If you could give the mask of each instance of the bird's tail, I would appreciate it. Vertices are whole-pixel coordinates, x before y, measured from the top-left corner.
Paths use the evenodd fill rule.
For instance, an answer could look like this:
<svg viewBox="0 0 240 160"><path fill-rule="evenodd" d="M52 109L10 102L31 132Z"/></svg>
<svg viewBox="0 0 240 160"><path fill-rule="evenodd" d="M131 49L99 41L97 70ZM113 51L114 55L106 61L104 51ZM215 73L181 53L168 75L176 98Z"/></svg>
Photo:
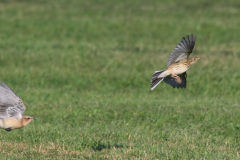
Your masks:
<svg viewBox="0 0 240 160"><path fill-rule="evenodd" d="M163 70L159 71L155 71L155 73L153 75L151 82L151 90L152 90L165 78L158 78L160 74L161 74L166 70Z"/></svg>

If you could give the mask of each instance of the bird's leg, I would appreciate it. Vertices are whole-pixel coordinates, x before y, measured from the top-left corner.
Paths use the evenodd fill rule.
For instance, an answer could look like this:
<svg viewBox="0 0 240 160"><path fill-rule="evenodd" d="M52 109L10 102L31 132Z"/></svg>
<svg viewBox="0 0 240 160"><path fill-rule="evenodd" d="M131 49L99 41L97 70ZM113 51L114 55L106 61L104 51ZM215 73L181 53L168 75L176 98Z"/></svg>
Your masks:
<svg viewBox="0 0 240 160"><path fill-rule="evenodd" d="M13 129L9 128L4 129L7 131L11 131Z"/></svg>
<svg viewBox="0 0 240 160"><path fill-rule="evenodd" d="M172 73L171 77L175 79L178 83L181 83L182 82L180 77L177 75L173 75Z"/></svg>

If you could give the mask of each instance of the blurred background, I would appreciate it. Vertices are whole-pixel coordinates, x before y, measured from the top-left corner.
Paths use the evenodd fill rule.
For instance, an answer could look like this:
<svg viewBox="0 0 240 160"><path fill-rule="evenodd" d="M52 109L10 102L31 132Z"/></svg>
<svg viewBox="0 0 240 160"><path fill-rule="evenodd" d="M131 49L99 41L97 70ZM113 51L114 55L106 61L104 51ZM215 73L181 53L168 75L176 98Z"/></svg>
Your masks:
<svg viewBox="0 0 240 160"><path fill-rule="evenodd" d="M127 0L116 1L104 0L93 0L89 1L75 0L20 0L0 0L0 80L6 83L20 96L27 108L25 114L35 116L38 120L30 123L25 128L8 132L1 130L0 139L1 157L6 158L58 158L80 158L135 159L139 158L148 159L199 159L203 158L232 159L239 157L240 82L240 49L239 44L240 34L240 4L238 0L221 1L194 0L190 1L166 0L161 1ZM155 70L161 70L166 68L168 57L184 36L196 33L197 39L192 55L202 58L188 70L187 89L174 89L162 81L154 90L150 91L151 77Z"/></svg>

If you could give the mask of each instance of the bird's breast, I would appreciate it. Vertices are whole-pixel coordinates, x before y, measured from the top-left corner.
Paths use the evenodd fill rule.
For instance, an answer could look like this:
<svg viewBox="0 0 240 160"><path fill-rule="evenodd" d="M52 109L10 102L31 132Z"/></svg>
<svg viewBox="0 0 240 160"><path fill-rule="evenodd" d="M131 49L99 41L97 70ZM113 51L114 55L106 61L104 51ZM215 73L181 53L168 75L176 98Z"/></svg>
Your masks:
<svg viewBox="0 0 240 160"><path fill-rule="evenodd" d="M8 118L4 119L0 119L0 128L4 128L4 129L8 128L15 129L23 127L22 122L21 120L17 120L13 118Z"/></svg>
<svg viewBox="0 0 240 160"><path fill-rule="evenodd" d="M171 74L176 75L178 75L184 73L188 68L188 66L183 63L176 63L175 65L174 63L172 67L171 65Z"/></svg>
<svg viewBox="0 0 240 160"><path fill-rule="evenodd" d="M0 128L4 128L5 130L4 124L4 120L2 119L0 119Z"/></svg>

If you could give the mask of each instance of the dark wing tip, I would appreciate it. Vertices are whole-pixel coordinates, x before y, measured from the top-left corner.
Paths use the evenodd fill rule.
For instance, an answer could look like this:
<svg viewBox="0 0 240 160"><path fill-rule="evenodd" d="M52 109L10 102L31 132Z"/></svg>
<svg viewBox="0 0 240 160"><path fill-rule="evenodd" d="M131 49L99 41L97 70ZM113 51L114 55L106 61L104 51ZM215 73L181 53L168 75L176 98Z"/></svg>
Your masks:
<svg viewBox="0 0 240 160"><path fill-rule="evenodd" d="M182 39L179 43L175 48L172 53L188 53L188 54L192 53L192 51L194 47L196 39L196 35L191 34L190 37L188 34L187 36L182 38Z"/></svg>
<svg viewBox="0 0 240 160"><path fill-rule="evenodd" d="M193 49L195 45L196 37L197 36L192 34L189 36L188 34L185 39L186 41L187 46L186 49L187 47L186 52L189 54L191 54Z"/></svg>

